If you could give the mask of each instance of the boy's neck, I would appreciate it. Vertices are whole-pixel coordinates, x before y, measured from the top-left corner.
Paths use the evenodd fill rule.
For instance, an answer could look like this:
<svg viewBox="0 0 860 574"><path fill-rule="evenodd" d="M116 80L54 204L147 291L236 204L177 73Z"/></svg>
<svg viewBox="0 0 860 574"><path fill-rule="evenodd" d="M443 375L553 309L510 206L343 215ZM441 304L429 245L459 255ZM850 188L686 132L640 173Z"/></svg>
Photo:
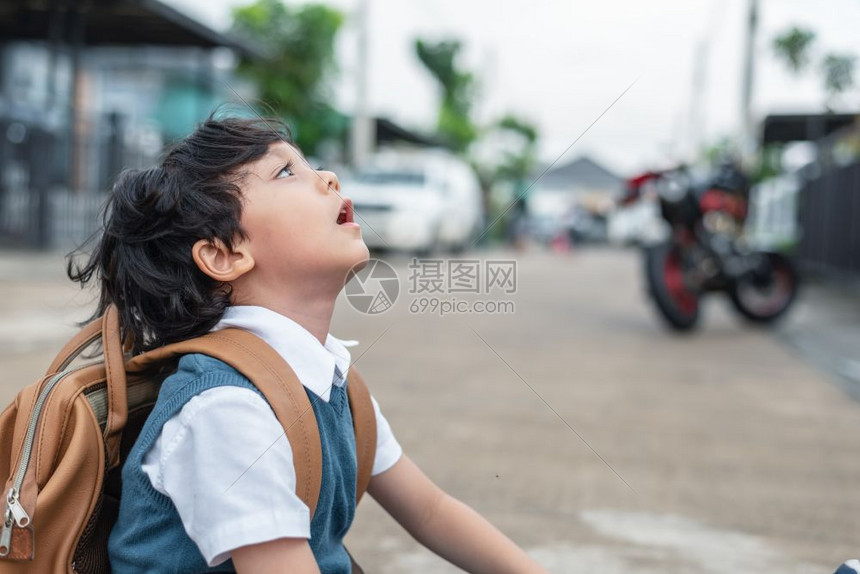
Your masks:
<svg viewBox="0 0 860 574"><path fill-rule="evenodd" d="M274 305L263 304L262 306L285 316L299 324L314 336L324 346L330 329L331 319L334 307L334 301L330 301L327 305L325 302L318 302L315 304L308 304L308 302L303 302L299 305L294 305L281 303Z"/></svg>
<svg viewBox="0 0 860 574"><path fill-rule="evenodd" d="M234 300L234 305L251 305L265 308L285 316L299 324L314 336L324 346L329 332L335 301L331 299L312 299L297 301L282 298L275 302L265 302L254 300Z"/></svg>
<svg viewBox="0 0 860 574"><path fill-rule="evenodd" d="M324 346L330 329L331 321L337 297L342 287L336 290L327 288L323 282L314 282L301 283L294 280L291 291L284 290L282 282L278 288L270 288L268 284L241 280L232 284L233 305L250 305L263 307L285 316L299 324L314 336Z"/></svg>

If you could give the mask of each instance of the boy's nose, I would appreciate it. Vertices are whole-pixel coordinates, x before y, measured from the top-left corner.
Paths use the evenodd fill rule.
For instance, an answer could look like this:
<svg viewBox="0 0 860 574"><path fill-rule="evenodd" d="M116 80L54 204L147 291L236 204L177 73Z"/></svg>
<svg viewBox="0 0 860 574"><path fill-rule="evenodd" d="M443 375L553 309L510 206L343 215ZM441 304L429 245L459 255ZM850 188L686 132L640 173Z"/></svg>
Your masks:
<svg viewBox="0 0 860 574"><path fill-rule="evenodd" d="M320 175L326 184L328 191L332 189L336 192L340 193L340 186L339 181L335 173L330 171L319 171Z"/></svg>

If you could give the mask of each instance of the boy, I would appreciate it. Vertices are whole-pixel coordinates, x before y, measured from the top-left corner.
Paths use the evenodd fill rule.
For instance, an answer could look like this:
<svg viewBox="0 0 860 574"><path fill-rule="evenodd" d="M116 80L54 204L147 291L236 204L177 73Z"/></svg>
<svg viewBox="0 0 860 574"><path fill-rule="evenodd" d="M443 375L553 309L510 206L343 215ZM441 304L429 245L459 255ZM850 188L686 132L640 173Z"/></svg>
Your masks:
<svg viewBox="0 0 860 574"><path fill-rule="evenodd" d="M124 465L120 514L110 537L109 550L113 572L174 571L178 572L219 571L290 573L348 573L352 567L341 542L354 517L355 463L349 408L342 409L349 359L346 343L328 334L335 301L349 271L369 259L360 226L352 222L352 201L342 196L336 175L311 168L278 121L209 118L192 134L170 150L159 168L124 174L115 185L101 239L86 265L68 273L83 284L98 275L101 289L99 314L112 302L119 307L123 328L138 352L229 326L245 328L261 336L293 366L312 400L323 444L323 485L313 522L296 494L290 444L284 439L271 443L283 430L262 397L245 378L219 361L200 355L183 356L176 373L165 380L158 401ZM546 572L472 509L441 491L403 454L374 400L378 431L378 448L368 493L420 543L469 572Z"/></svg>

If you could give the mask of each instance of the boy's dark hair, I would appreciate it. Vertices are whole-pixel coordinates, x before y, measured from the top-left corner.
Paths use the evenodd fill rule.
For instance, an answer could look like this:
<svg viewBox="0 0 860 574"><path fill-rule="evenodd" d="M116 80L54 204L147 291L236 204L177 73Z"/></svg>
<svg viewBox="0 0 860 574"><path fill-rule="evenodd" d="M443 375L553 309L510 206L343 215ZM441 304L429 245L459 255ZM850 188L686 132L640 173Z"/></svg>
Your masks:
<svg viewBox="0 0 860 574"><path fill-rule="evenodd" d="M235 240L247 238L240 224L242 200L239 184L244 176L241 167L262 157L273 143L292 140L287 126L277 119L217 118L214 111L195 131L169 148L158 166L143 170L126 170L118 177L104 208L100 232L68 256L67 275L83 287L96 277L100 288L98 305L92 319L101 315L112 302L119 308L123 341L131 335L133 354L207 333L219 320L230 303L230 286L216 281L200 271L192 257L192 246L200 239L218 239L231 249ZM97 242L83 265L76 258L91 241Z"/></svg>

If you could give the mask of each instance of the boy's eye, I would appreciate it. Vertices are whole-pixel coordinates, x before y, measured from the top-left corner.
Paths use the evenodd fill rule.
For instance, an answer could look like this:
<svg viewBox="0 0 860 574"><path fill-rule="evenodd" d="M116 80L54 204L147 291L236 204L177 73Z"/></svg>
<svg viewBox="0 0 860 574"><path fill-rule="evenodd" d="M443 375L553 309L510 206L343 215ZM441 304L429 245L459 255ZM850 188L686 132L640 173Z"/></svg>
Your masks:
<svg viewBox="0 0 860 574"><path fill-rule="evenodd" d="M292 162L286 164L278 173L276 177L277 178L282 178L287 176L281 175L286 173L288 175L294 175Z"/></svg>

